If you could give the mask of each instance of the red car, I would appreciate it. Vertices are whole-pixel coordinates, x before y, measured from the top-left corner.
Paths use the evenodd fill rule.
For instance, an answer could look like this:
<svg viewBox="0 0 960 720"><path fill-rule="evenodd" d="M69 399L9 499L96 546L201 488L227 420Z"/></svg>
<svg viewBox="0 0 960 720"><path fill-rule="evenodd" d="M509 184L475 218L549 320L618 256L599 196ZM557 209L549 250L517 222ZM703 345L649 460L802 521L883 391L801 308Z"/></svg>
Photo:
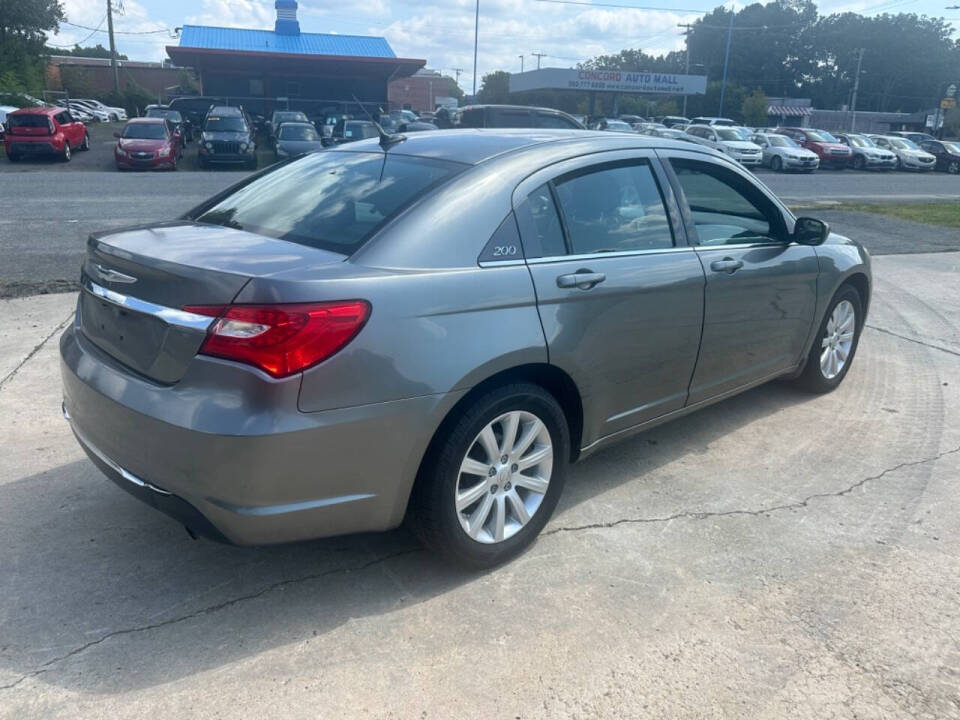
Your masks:
<svg viewBox="0 0 960 720"><path fill-rule="evenodd" d="M809 128L781 127L776 132L790 137L803 147L815 153L819 158L821 168L830 167L837 169L844 169L851 163L853 154L851 149L828 132Z"/></svg>
<svg viewBox="0 0 960 720"><path fill-rule="evenodd" d="M164 118L136 118L128 121L120 133L114 133L118 140L115 149L115 160L118 169L163 169L176 170L178 161L182 155L182 147L179 136L171 130L169 123Z"/></svg>
<svg viewBox="0 0 960 720"><path fill-rule="evenodd" d="M57 156L65 162L71 160L73 150L90 150L90 140L85 125L73 117L68 109L48 106L24 108L8 114L6 133L4 137L4 146L9 161L18 162L22 157L33 156Z"/></svg>

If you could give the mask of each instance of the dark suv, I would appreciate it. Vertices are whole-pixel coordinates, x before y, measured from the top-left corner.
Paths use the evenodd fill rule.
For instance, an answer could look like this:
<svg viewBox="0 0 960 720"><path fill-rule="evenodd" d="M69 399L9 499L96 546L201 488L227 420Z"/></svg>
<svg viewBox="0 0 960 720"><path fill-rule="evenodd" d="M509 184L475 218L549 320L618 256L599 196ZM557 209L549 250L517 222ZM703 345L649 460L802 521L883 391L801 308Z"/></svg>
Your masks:
<svg viewBox="0 0 960 720"><path fill-rule="evenodd" d="M199 160L202 168L214 163L241 163L252 169L257 167L256 147L253 128L248 118L241 108L227 106L211 107L205 118L199 144Z"/></svg>
<svg viewBox="0 0 960 720"><path fill-rule="evenodd" d="M477 105L464 107L460 112L458 126L462 128L540 128L563 129L584 129L584 126L571 116L561 111L547 108L505 105Z"/></svg>

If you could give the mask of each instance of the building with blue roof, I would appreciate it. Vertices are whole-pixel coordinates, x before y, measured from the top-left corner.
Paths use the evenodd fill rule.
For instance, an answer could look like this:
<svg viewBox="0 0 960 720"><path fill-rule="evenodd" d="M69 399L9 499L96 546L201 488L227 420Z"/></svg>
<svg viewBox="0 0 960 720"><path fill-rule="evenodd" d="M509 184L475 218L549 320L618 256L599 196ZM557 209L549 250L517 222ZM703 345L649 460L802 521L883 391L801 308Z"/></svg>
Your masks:
<svg viewBox="0 0 960 720"><path fill-rule="evenodd" d="M389 82L412 75L426 65L424 60L397 57L386 38L302 32L298 21L296 0L275 0L276 22L273 30L184 25L178 46L167 46L167 53L175 64L194 69L200 81L201 94L244 105L249 111L266 114L276 109L298 109L315 114L358 111L354 97L366 106L387 108Z"/></svg>

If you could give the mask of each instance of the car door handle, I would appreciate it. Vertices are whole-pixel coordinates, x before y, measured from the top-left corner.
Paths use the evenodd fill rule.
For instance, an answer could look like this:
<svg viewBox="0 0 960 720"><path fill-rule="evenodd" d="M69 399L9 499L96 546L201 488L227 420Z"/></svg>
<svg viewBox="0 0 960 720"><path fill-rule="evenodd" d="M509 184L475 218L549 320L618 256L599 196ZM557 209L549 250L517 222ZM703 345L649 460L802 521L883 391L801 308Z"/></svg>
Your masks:
<svg viewBox="0 0 960 720"><path fill-rule="evenodd" d="M731 274L743 267L743 262L729 257L714 261L710 265L712 271L719 272L724 272Z"/></svg>
<svg viewBox="0 0 960 720"><path fill-rule="evenodd" d="M595 273L585 269L581 269L574 273L558 276L556 280L558 288L577 288L583 290L589 290L606 279L605 273Z"/></svg>

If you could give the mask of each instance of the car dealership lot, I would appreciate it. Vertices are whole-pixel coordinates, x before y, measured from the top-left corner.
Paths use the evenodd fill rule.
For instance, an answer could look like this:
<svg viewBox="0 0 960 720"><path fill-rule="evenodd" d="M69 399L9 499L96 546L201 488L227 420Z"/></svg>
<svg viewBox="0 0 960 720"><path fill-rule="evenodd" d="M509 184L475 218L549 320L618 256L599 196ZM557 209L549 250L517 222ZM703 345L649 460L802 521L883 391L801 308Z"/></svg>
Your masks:
<svg viewBox="0 0 960 720"><path fill-rule="evenodd" d="M831 396L808 397L783 384L768 385L638 437L574 467L558 512L532 550L507 566L479 575L453 570L426 554L404 531L261 549L232 548L190 539L179 526L113 487L83 455L60 416L55 340L72 315L72 294L0 301L0 544L0 718L191 716L261 717L283 708L285 717L808 717L957 717L960 534L955 480L960 469L960 305L954 289L960 254L878 256L874 302L856 362L845 383Z"/></svg>
<svg viewBox="0 0 960 720"><path fill-rule="evenodd" d="M210 196L246 176L244 171L216 170L205 172L149 172L123 173L113 170L65 174L57 164L39 162L14 166L0 163L0 186L6 203L0 220L0 247L5 261L0 264L0 298L68 289L76 281L85 242L90 232L137 223L174 218ZM873 173L824 171L813 175L788 175L759 170L757 175L787 203L804 205L822 201L910 201L960 199L960 178L944 174ZM910 243L900 251L924 252L941 247L960 247L960 234L939 227L921 232L899 226ZM873 251L871 232L853 236ZM832 221L839 232L852 232L858 225ZM931 235L941 239L931 244Z"/></svg>

